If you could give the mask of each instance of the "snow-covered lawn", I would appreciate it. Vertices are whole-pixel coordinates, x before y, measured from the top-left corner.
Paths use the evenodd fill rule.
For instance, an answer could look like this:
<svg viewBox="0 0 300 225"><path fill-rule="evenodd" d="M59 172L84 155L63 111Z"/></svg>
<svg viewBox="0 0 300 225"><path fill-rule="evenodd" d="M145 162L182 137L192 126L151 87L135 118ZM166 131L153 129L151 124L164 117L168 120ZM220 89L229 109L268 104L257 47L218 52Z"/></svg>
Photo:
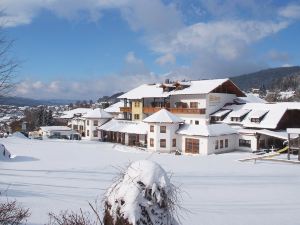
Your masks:
<svg viewBox="0 0 300 225"><path fill-rule="evenodd" d="M180 186L183 192L183 207L189 211L181 214L185 217L182 221L184 225L255 225L259 224L264 225L300 224L299 218L300 206L300 165L265 162L238 162L237 159L247 157L250 153L229 153L220 155L202 156L179 156L146 152L127 147L107 143L80 141L31 140L18 137L11 137L0 140L11 153L19 156L12 162L0 161L0 191L7 190L5 194L9 197L15 198L25 206L31 208L32 215L28 224L44 224L47 220L47 213L68 209L75 210L80 208L88 209L88 201L92 202L96 199L101 200L105 190L111 184L113 179L121 168L136 160L145 159L150 159L159 163L166 170L173 174L172 180L176 185Z"/></svg>

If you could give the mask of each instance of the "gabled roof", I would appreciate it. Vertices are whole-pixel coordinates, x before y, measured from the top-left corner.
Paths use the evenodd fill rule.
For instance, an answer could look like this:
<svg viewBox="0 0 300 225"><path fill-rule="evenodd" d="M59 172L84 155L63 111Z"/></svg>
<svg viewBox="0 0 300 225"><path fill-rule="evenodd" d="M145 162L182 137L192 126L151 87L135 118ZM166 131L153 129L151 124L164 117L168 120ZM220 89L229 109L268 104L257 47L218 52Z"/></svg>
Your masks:
<svg viewBox="0 0 300 225"><path fill-rule="evenodd" d="M173 114L165 109L161 109L161 110L144 119L143 121L145 122L152 123L182 123L185 121L183 120L177 116Z"/></svg>
<svg viewBox="0 0 300 225"><path fill-rule="evenodd" d="M118 101L120 102L115 103L104 109L105 112L112 113L120 113L121 111L120 112L120 107L124 106L124 102L122 101Z"/></svg>
<svg viewBox="0 0 300 225"><path fill-rule="evenodd" d="M95 109L94 109L88 112L83 116L81 117L86 118L96 119L105 118L112 118L112 115L106 112L103 109L97 108Z"/></svg>
<svg viewBox="0 0 300 225"><path fill-rule="evenodd" d="M180 90L164 91L163 85L159 84L144 84L136 88L135 88L120 96L117 98L124 99L134 99L151 98L155 98L153 97L159 98L168 97L172 95L200 94L207 94L212 92L223 93L230 93L235 94L240 97L245 97L245 94L230 80L227 78L225 79L218 79L204 80L200 80L185 82L186 87Z"/></svg>
<svg viewBox="0 0 300 225"><path fill-rule="evenodd" d="M66 119L71 119L75 116L73 115L79 114L83 115L92 110L91 108L75 108L77 109L73 109L68 111L64 111L62 116L59 118Z"/></svg>
<svg viewBox="0 0 300 225"><path fill-rule="evenodd" d="M193 136L218 136L231 134L235 134L238 132L227 124L217 124L203 125L199 125L185 124L181 126L177 132L179 134Z"/></svg>
<svg viewBox="0 0 300 225"><path fill-rule="evenodd" d="M99 127L97 128L100 130L110 131L117 132L127 133L136 134L147 134L147 124L142 122L129 121L125 120L117 120L113 119Z"/></svg>
<svg viewBox="0 0 300 225"><path fill-rule="evenodd" d="M272 129L276 129L278 124L287 110L300 110L300 103L294 102L280 102L278 103L248 103L240 105L235 105L237 104L229 105L222 108L225 109L230 109L232 110L222 122L225 123L229 124L234 123L238 123L244 127L247 128L259 128ZM233 123L230 119L232 113L236 114L238 112L244 110L251 110L251 112L247 114L243 121L239 122L234 121ZM255 114L259 112L268 111L261 121L260 123L251 122L251 113L253 111L254 115Z"/></svg>

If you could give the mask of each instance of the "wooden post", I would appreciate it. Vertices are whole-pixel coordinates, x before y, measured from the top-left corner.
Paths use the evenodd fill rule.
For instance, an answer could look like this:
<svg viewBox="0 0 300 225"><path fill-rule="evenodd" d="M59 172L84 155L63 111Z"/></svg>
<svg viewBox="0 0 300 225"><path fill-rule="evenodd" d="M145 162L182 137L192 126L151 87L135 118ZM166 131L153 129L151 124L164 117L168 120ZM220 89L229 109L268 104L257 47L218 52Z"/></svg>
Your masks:
<svg viewBox="0 0 300 225"><path fill-rule="evenodd" d="M288 150L287 159L290 160L290 146L291 148L290 141L290 134L288 134Z"/></svg>

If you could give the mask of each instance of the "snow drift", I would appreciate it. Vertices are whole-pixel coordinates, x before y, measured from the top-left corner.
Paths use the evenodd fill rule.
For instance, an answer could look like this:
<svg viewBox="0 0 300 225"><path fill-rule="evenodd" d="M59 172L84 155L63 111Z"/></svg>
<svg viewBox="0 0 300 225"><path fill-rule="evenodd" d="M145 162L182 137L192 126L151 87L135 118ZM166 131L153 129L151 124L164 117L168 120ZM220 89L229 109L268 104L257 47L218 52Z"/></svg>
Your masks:
<svg viewBox="0 0 300 225"><path fill-rule="evenodd" d="M131 164L124 173L109 189L105 197L105 204L104 225L166 225L176 225L178 224L175 218L174 219L176 204L176 189L170 182L169 177L161 166L154 162L146 160L140 160L142 161L137 161Z"/></svg>

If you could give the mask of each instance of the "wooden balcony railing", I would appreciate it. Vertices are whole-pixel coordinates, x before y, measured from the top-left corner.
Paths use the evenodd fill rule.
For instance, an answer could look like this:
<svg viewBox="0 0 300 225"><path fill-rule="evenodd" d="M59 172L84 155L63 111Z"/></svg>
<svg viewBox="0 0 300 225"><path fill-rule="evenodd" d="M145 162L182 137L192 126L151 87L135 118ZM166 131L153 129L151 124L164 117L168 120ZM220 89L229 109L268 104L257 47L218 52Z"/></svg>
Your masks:
<svg viewBox="0 0 300 225"><path fill-rule="evenodd" d="M129 113L133 111L132 110L131 107L120 107L120 111L123 112Z"/></svg>
<svg viewBox="0 0 300 225"><path fill-rule="evenodd" d="M200 108L202 109L196 108L165 108L172 113L177 114L205 114L206 112L205 108ZM162 109L164 107L144 107L143 109L143 113L149 114L154 113Z"/></svg>
<svg viewBox="0 0 300 225"><path fill-rule="evenodd" d="M148 113L153 113L157 112L163 108L161 107L143 107L143 113L150 114Z"/></svg>
<svg viewBox="0 0 300 225"><path fill-rule="evenodd" d="M178 114L205 114L206 112L205 108L170 108L168 109L171 113Z"/></svg>

